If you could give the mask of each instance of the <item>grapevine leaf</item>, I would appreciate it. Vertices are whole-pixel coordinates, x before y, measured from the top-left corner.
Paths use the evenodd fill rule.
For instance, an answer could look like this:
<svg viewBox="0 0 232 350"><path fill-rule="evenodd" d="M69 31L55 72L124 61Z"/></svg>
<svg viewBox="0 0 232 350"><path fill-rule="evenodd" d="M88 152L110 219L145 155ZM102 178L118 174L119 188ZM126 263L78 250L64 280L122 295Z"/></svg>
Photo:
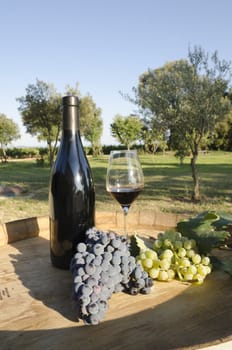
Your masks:
<svg viewBox="0 0 232 350"><path fill-rule="evenodd" d="M140 251L146 250L149 249L147 245L145 244L144 240L136 235L132 235L130 239L130 249L131 255L135 256L139 255Z"/></svg>
<svg viewBox="0 0 232 350"><path fill-rule="evenodd" d="M230 234L229 232L225 230L225 226L229 224L229 221L221 218L219 215L214 212L205 212L187 220L180 221L177 225L177 230L185 236L189 238L192 238L196 240L199 251L202 254L209 254L213 248L217 248L225 244L227 238L229 238ZM219 225L220 219L221 223Z"/></svg>

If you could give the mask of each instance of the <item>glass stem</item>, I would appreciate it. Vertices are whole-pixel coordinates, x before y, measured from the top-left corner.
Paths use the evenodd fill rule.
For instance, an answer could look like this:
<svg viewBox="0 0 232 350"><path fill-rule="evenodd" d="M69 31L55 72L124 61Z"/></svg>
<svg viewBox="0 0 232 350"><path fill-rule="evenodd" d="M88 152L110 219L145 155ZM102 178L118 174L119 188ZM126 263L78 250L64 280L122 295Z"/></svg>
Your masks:
<svg viewBox="0 0 232 350"><path fill-rule="evenodd" d="M124 235L127 235L127 216L129 208L127 207L123 207L123 211L124 221Z"/></svg>

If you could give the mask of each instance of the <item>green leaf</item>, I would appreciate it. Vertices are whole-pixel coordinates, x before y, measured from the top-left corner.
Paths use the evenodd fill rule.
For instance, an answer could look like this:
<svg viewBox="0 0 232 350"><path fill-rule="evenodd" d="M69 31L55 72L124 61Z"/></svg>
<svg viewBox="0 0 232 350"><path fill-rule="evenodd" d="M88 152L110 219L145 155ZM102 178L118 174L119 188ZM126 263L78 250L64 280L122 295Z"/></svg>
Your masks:
<svg viewBox="0 0 232 350"><path fill-rule="evenodd" d="M130 251L132 256L136 256L135 257L139 255L140 251L148 250L150 248L145 244L144 240L136 235L132 235L130 239Z"/></svg>
<svg viewBox="0 0 232 350"><path fill-rule="evenodd" d="M226 244L226 239L230 236L229 232L225 230L227 224L232 223L232 221L221 219L220 215L219 215L214 212L205 212L200 214L195 217L191 218L182 221L177 224L177 230L185 236L196 240L199 251L202 254L209 254L213 248L217 248L221 246Z"/></svg>

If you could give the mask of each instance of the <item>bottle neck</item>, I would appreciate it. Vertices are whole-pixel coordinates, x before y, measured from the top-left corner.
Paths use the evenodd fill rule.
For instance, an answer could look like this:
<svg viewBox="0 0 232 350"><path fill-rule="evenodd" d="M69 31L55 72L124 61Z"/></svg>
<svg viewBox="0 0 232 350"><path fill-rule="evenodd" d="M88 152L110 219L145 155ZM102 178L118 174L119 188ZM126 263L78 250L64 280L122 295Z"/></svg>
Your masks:
<svg viewBox="0 0 232 350"><path fill-rule="evenodd" d="M77 106L65 105L63 105L63 131L69 130L74 132L79 131L79 110Z"/></svg>

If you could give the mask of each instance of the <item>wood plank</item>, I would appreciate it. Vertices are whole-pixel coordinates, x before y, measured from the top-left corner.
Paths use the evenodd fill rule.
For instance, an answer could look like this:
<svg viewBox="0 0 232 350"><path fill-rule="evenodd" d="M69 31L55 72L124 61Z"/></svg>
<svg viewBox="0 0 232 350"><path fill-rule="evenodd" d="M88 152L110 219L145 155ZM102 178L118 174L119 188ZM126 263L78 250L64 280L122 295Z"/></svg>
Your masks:
<svg viewBox="0 0 232 350"><path fill-rule="evenodd" d="M135 232L139 233L148 234L158 230L164 230L170 228L175 228L177 222L185 217L184 215L179 215L168 213L155 212L151 210L146 212L142 211L130 212L127 218L128 222L127 228L130 235ZM0 224L0 247L13 242L38 236L43 232L49 230L49 220L47 216L42 217L33 217ZM104 230L111 230L119 232L123 232L124 225L123 220L123 215L122 211L117 211L113 212L96 212L96 227L99 227Z"/></svg>
<svg viewBox="0 0 232 350"><path fill-rule="evenodd" d="M39 236L0 247L0 350L13 349L80 349L90 350L101 349L119 350L165 349L199 349L209 345L223 343L232 339L232 281L228 274L216 271L211 274L202 286L193 286L176 281L166 283L156 282L154 289L150 295L131 296L124 293L115 294L110 301L110 307L103 322L97 326L84 326L82 322L77 322L75 311L71 298L72 290L72 277L70 271L64 271L53 268L50 264L48 230Z"/></svg>

